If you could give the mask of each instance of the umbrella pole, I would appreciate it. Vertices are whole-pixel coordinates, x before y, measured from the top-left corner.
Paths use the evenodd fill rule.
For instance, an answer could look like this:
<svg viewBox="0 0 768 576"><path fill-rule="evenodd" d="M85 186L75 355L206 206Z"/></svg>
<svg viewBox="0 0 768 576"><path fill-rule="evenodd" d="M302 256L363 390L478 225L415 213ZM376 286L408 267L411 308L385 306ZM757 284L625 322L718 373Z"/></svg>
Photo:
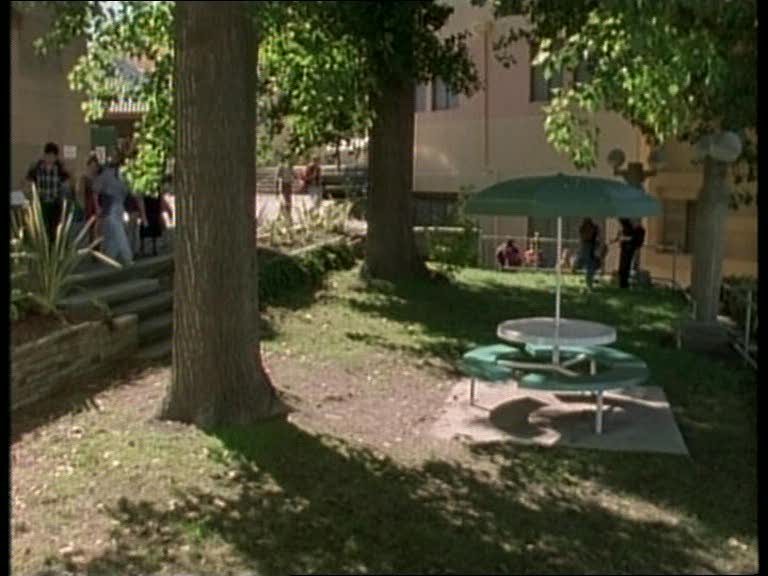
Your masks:
<svg viewBox="0 0 768 576"><path fill-rule="evenodd" d="M556 260L556 300L555 323L555 342L553 348L553 353L552 360L553 364L558 365L560 360L560 348L559 344L560 332L561 302L561 295L562 273L561 267L562 239L562 217L558 217L557 222L557 237Z"/></svg>

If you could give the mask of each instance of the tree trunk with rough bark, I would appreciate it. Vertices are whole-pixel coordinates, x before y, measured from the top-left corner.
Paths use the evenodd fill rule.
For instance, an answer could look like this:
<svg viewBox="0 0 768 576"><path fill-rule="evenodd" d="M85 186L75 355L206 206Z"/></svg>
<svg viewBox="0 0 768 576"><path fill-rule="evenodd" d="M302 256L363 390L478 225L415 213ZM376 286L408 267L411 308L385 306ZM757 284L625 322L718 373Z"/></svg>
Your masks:
<svg viewBox="0 0 768 576"><path fill-rule="evenodd" d="M707 157L704 161L703 187L697 202L694 236L695 240L692 268L691 291L696 307L695 319L704 322L715 322L719 309L722 278L722 265L724 257L726 241L726 225L729 208L729 188L727 178L728 164Z"/></svg>
<svg viewBox="0 0 768 576"><path fill-rule="evenodd" d="M175 74L177 119L176 198L178 213L177 240L175 250L173 377L159 416L164 419L191 423L204 428L254 423L285 412L263 368L259 347L255 236L255 128L256 34L243 2L180 2L176 3Z"/></svg>
<svg viewBox="0 0 768 576"><path fill-rule="evenodd" d="M413 82L391 83L386 93L376 97L375 115L370 144L370 189L368 197L367 218L368 225L366 249L365 273L372 278L393 281L426 275L426 267L418 255L413 230L412 198L413 180L414 129L414 95Z"/></svg>

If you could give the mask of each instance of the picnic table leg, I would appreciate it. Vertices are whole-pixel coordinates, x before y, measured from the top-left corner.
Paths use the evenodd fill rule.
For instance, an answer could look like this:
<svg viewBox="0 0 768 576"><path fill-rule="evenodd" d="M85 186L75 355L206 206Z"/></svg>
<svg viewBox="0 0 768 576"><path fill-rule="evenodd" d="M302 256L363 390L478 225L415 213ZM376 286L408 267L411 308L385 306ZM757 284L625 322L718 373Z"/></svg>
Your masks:
<svg viewBox="0 0 768 576"><path fill-rule="evenodd" d="M599 391L597 394L596 420L595 422L596 432L598 435L602 433L603 399L603 391Z"/></svg>
<svg viewBox="0 0 768 576"><path fill-rule="evenodd" d="M590 375L596 375L597 373L597 365L596 361L592 358L590 358ZM590 392L586 392L584 394L589 395L593 395L595 394Z"/></svg>

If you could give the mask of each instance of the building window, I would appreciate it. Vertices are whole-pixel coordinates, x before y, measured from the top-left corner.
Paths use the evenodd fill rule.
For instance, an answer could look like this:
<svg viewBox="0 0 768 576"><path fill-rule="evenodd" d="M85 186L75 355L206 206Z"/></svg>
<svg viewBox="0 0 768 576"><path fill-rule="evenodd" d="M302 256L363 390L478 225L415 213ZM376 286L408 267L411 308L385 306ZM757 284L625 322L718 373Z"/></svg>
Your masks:
<svg viewBox="0 0 768 576"><path fill-rule="evenodd" d="M695 218L696 204L694 201L678 200L664 200L663 205L662 243L666 245L674 245L684 253L692 253L694 244Z"/></svg>
<svg viewBox="0 0 768 576"><path fill-rule="evenodd" d="M459 103L458 94L454 93L444 81L440 78L435 78L432 84L432 111L457 108Z"/></svg>
<svg viewBox="0 0 768 576"><path fill-rule="evenodd" d="M553 95L553 90L563 86L563 73L561 71L554 75L549 80L545 80L543 68L540 66L535 66L531 65L530 74L530 102L545 102L551 100Z"/></svg>
<svg viewBox="0 0 768 576"><path fill-rule="evenodd" d="M427 100L428 84L418 84L415 89L415 112L425 112L427 109Z"/></svg>
<svg viewBox="0 0 768 576"><path fill-rule="evenodd" d="M592 76L590 66L587 61L581 61L574 71L574 83L577 84L583 83L587 83L591 80Z"/></svg>

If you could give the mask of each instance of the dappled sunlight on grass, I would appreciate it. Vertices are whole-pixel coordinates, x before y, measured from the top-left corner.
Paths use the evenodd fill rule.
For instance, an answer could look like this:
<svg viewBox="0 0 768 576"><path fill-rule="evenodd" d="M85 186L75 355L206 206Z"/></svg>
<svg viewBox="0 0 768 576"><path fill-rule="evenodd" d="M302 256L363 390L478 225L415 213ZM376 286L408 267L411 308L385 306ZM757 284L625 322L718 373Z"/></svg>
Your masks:
<svg viewBox="0 0 768 576"><path fill-rule="evenodd" d="M269 576L296 573L748 573L756 570L756 389L754 375L740 366L675 349L671 324L686 304L671 291L622 291L605 285L591 294L582 293L579 279L569 278L564 294L564 315L617 325L618 347L641 355L651 367L651 383L665 389L691 457L520 446L507 443L468 445L425 438L425 432L457 378L454 363L470 345L494 342L496 325L507 318L552 314L554 278L532 274L464 270L451 283L364 284L354 270L331 275L325 289L283 307L267 309L273 338L264 343L266 361L276 384L296 406L289 422L203 432L195 428L153 421L170 373L165 367L93 398L94 408L64 414L23 429L14 447L14 563L23 573L49 555L49 566L87 574L209 573L235 575L250 569ZM83 550L73 555L60 553L71 542ZM404 415L404 404L419 406Z"/></svg>
<svg viewBox="0 0 768 576"><path fill-rule="evenodd" d="M179 489L174 509L163 508L146 501L121 501L108 512L121 528L117 533L117 553L93 560L91 567L118 566L129 549L144 559L127 559L131 565L149 568L158 563L149 556L163 545L176 549L193 544L213 558L221 557L223 547L238 558L237 564L257 566L262 574L329 572L400 573L543 573L652 571L656 572L713 571L704 543L698 542L665 513L629 500L623 508L616 498L596 484L562 474L569 466L536 457L534 452L514 461L514 470L504 467L498 477L446 460L432 460L419 467L405 467L376 452L335 439L312 434L288 424L274 424L255 430L231 429L215 433L221 444L213 449L209 458L231 470L217 494ZM165 526L163 534L151 528ZM646 554L651 545L655 554Z"/></svg>

